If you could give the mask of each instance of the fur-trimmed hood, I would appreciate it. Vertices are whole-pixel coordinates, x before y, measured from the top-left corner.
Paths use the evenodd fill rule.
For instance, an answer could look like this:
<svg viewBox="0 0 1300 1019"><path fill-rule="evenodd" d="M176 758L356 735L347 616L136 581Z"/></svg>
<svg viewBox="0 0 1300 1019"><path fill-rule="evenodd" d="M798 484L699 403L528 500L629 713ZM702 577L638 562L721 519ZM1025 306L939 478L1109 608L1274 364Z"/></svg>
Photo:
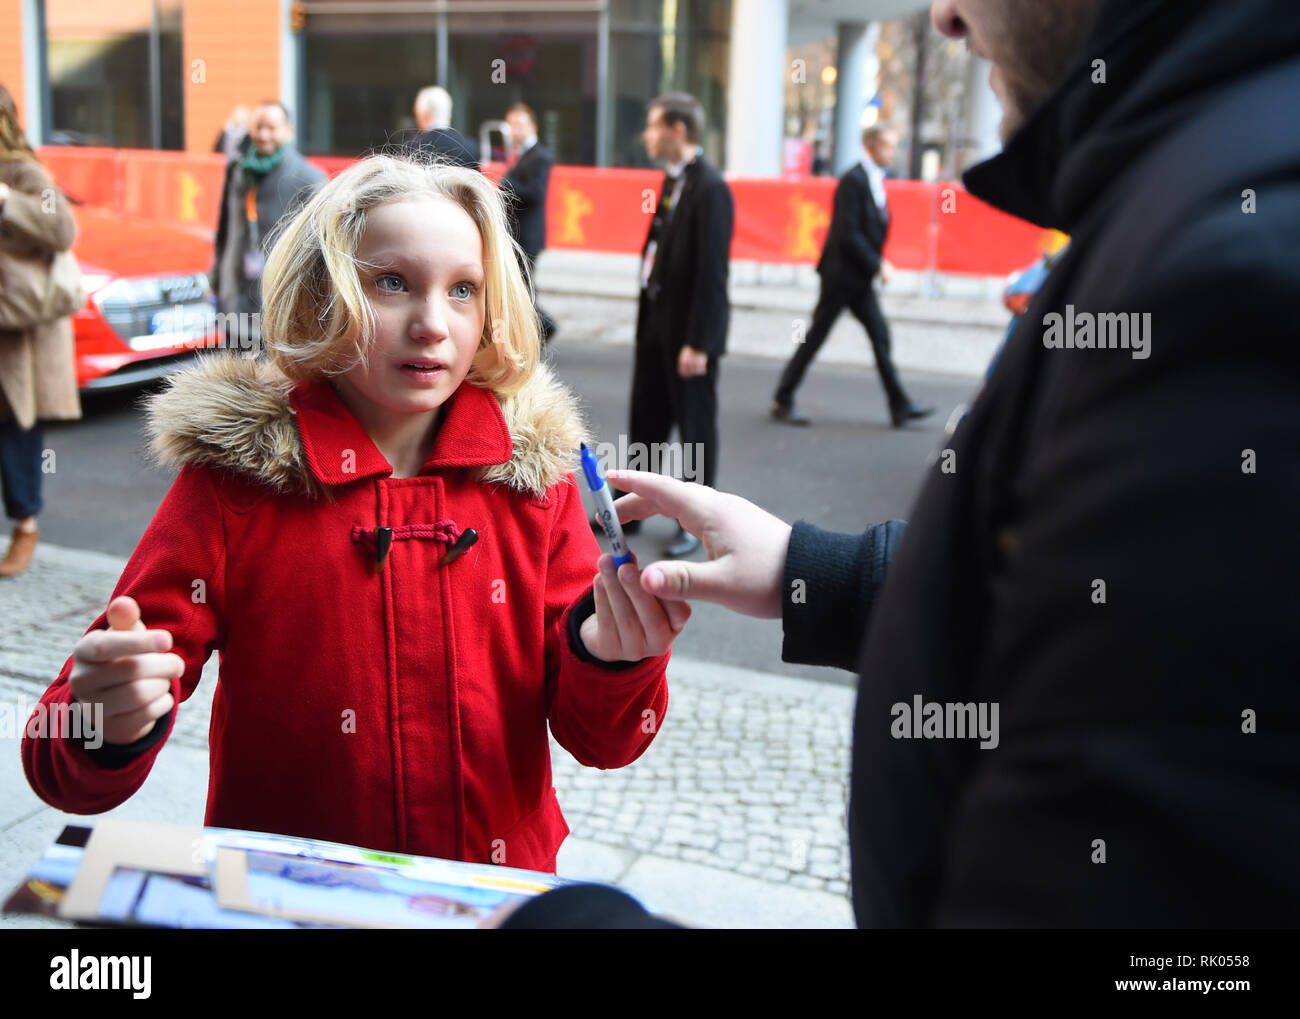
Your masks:
<svg viewBox="0 0 1300 1019"><path fill-rule="evenodd" d="M177 469L187 464L215 467L252 479L280 493L319 495L325 486L313 472L300 430L293 398L296 384L267 362L222 352L202 355L191 365L172 374L165 388L147 399L147 417L152 457L160 465ZM506 486L539 498L566 474L577 468L579 444L586 440L586 430L574 395L541 363L521 391L498 402L513 451L506 461L477 467L481 481Z"/></svg>

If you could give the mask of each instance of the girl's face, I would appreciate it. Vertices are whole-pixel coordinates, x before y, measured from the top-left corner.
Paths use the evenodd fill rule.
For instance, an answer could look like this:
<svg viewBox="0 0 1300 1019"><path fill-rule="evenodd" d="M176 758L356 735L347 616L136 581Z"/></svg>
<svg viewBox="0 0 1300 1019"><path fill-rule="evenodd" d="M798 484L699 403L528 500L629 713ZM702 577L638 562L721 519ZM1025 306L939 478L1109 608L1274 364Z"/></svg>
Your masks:
<svg viewBox="0 0 1300 1019"><path fill-rule="evenodd" d="M367 361L338 378L339 383L384 415L435 413L465 379L480 344L485 316L482 241L476 224L460 206L442 197L424 197L379 205L370 210L357 252L362 289L373 310L376 330Z"/></svg>

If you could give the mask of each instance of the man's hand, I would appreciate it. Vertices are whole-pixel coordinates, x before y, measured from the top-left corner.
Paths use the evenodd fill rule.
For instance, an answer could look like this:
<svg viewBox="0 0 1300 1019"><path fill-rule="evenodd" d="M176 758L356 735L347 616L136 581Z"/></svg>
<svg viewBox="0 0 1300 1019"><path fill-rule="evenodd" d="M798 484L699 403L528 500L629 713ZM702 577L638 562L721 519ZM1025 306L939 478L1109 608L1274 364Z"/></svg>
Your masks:
<svg viewBox="0 0 1300 1019"><path fill-rule="evenodd" d="M708 368L708 354L688 346L684 346L680 353L678 361L678 373L681 378L686 379L706 375Z"/></svg>
<svg viewBox="0 0 1300 1019"><path fill-rule="evenodd" d="M662 600L700 600L718 603L738 613L763 618L779 618L782 614L782 580L791 531L790 525L740 497L657 474L622 470L608 472L607 479L620 490L629 493L615 502L621 523L660 514L677 519L683 528L701 539L707 554L706 562L666 561L652 563L641 572L641 586Z"/></svg>
<svg viewBox="0 0 1300 1019"><path fill-rule="evenodd" d="M584 645L590 654L606 662L633 661L665 654L690 617L690 606L681 601L662 601L644 588L639 569L634 562L627 562L615 572L613 555L603 554L598 561L599 572L593 583L596 612L581 623L579 632Z"/></svg>
<svg viewBox="0 0 1300 1019"><path fill-rule="evenodd" d="M894 275L895 269L891 262L887 259L882 259L879 272L881 284L886 285L890 283Z"/></svg>

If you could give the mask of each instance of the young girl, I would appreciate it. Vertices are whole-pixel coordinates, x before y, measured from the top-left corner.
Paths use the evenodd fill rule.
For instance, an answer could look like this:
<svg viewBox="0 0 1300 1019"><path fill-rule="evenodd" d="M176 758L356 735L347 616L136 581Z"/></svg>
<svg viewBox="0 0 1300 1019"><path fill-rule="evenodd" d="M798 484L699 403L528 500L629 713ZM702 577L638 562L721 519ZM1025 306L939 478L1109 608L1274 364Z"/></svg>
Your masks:
<svg viewBox="0 0 1300 1019"><path fill-rule="evenodd" d="M266 263L262 328L268 360L211 355L180 374L150 405L155 451L182 469L120 579L108 609L83 637L42 703L102 706L104 744L40 737L23 740L25 774L41 799L67 812L95 813L117 806L141 786L211 652L221 653L210 730L211 768L205 823L345 842L378 849L552 871L567 828L552 788L547 729L581 764L603 768L625 767L647 748L665 717L667 652L687 613L644 592L633 563L615 573L593 538L571 467L582 433L574 400L538 360L537 324L494 187L477 172L377 155L352 166L315 195L280 237Z"/></svg>

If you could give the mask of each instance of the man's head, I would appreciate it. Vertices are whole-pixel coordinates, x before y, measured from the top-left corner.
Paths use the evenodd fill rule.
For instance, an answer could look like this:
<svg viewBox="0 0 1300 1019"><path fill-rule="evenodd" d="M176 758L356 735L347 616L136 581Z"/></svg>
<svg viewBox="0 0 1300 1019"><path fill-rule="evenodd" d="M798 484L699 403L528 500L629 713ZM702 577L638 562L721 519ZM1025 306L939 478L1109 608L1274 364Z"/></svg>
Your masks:
<svg viewBox="0 0 1300 1019"><path fill-rule="evenodd" d="M874 125L863 132L863 145L870 157L877 166L883 169L888 168L894 161L899 143L899 134L895 129L881 125Z"/></svg>
<svg viewBox="0 0 1300 1019"><path fill-rule="evenodd" d="M701 104L693 96L683 93L669 93L651 100L647 107L647 117L642 136L649 159L673 163L681 162L698 144L704 128L705 116Z"/></svg>
<svg viewBox="0 0 1300 1019"><path fill-rule="evenodd" d="M520 102L511 106L505 117L510 129L513 147L518 148L537 135L537 125L534 111L527 104Z"/></svg>
<svg viewBox="0 0 1300 1019"><path fill-rule="evenodd" d="M259 155L266 157L294 138L294 132L289 114L285 106L278 101L265 100L253 108L248 128L254 146Z"/></svg>
<svg viewBox="0 0 1300 1019"><path fill-rule="evenodd" d="M414 105L414 114L418 128L422 131L449 127L451 123L453 104L450 94L444 89L438 86L431 86L423 89L418 93Z"/></svg>
<svg viewBox="0 0 1300 1019"><path fill-rule="evenodd" d="M1048 93L1082 43L1102 0L959 0L932 0L931 20L938 31L952 38L966 38L972 52L993 62L991 85L1004 111L1000 134L1005 144Z"/></svg>

